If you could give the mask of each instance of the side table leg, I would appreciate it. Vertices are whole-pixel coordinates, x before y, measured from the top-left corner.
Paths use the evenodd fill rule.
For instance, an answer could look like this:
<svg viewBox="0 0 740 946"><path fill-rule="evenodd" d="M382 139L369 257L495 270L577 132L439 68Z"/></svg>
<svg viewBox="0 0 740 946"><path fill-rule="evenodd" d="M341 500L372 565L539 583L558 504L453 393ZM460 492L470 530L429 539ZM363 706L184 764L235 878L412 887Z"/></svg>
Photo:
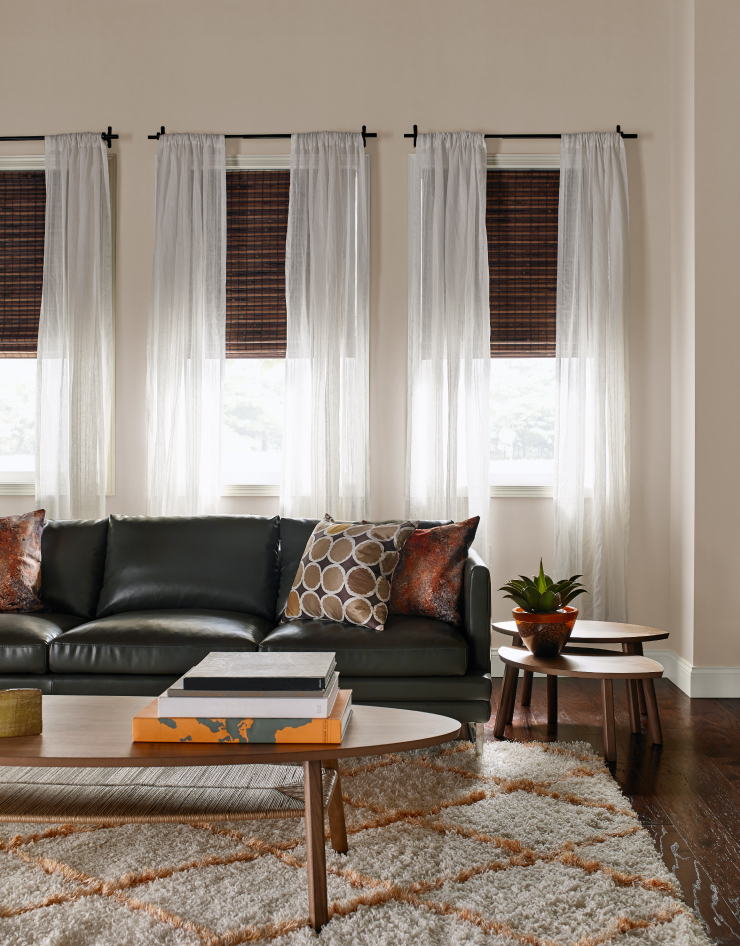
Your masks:
<svg viewBox="0 0 740 946"><path fill-rule="evenodd" d="M640 712L643 716L648 714L647 702L645 690L645 686L643 680L638 680L637 684ZM642 641L633 646L632 654L633 653L639 656L644 656Z"/></svg>
<svg viewBox="0 0 740 946"><path fill-rule="evenodd" d="M338 760L323 760L322 764L325 769L330 769L336 772L336 777L333 791L327 806L329 820L332 849L341 854L347 854L348 846L341 788L341 783Z"/></svg>
<svg viewBox="0 0 740 946"><path fill-rule="evenodd" d="M548 726L556 726L558 721L558 679L556 675L552 674L548 674L546 678L547 692L547 722Z"/></svg>
<svg viewBox="0 0 740 946"><path fill-rule="evenodd" d="M307 864L310 926L318 933L328 921L328 909L325 852L323 794L322 785L322 770L320 761L312 761L303 762L304 776L305 811L307 853Z"/></svg>
<svg viewBox="0 0 740 946"><path fill-rule="evenodd" d="M607 762L612 762L616 761L616 744L614 710L613 701L613 687L611 679L602 679L602 698L603 726L605 750L605 758Z"/></svg>
<svg viewBox="0 0 740 946"><path fill-rule="evenodd" d="M515 685L518 671L509 665L505 665L504 675L501 694L497 711L494 729L494 737L498 739L503 738L505 728L507 721L509 706L513 689Z"/></svg>
<svg viewBox="0 0 740 946"><path fill-rule="evenodd" d="M508 725L512 725L515 708L516 694L518 684L519 670L513 667L513 685L508 708L506 715L506 721Z"/></svg>
<svg viewBox="0 0 740 946"><path fill-rule="evenodd" d="M533 672L525 670L523 673L522 691L520 701L520 705L525 706L531 705L531 699ZM515 635L512 640L512 646L519 647L523 647L521 636Z"/></svg>
<svg viewBox="0 0 740 946"><path fill-rule="evenodd" d="M653 678L646 678L644 681L644 689L647 706L648 724L648 729L653 745L662 745L663 740L655 691Z"/></svg>
<svg viewBox="0 0 740 946"><path fill-rule="evenodd" d="M533 675L532 671L525 670L523 673L522 692L521 691L520 705L525 706L531 705L531 699Z"/></svg>
<svg viewBox="0 0 740 946"><path fill-rule="evenodd" d="M627 680L626 681L628 707L631 733L638 734L641 732L641 724L639 710L638 690L637 686L638 680Z"/></svg>
<svg viewBox="0 0 740 946"><path fill-rule="evenodd" d="M644 702L644 694L642 694L642 704L640 700L641 693L640 688L642 684L642 680L626 680L627 696L631 733L638 735L641 731L640 709ZM635 645L624 642L622 644L622 653L633 655L637 653Z"/></svg>

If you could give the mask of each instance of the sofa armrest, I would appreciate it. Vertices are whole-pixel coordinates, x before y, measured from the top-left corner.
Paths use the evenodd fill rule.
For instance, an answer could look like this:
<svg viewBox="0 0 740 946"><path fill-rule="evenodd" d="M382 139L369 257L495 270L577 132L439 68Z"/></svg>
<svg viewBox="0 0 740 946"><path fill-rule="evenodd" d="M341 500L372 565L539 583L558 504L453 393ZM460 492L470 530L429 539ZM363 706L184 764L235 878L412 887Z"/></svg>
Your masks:
<svg viewBox="0 0 740 946"><path fill-rule="evenodd" d="M463 598L464 602L464 621L463 630L468 642L469 649L468 672L491 673L491 582L489 570L476 552L470 549L464 570Z"/></svg>

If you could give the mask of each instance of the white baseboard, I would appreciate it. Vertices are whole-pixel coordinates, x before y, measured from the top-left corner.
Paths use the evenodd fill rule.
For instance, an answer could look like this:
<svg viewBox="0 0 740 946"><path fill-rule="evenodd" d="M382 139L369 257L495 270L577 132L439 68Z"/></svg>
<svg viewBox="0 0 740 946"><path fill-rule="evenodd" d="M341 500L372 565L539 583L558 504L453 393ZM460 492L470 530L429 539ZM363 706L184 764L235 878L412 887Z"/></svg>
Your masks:
<svg viewBox="0 0 740 946"><path fill-rule="evenodd" d="M645 649L645 655L660 662L664 668L664 676L691 698L740 698L740 667L704 667L694 666L671 650ZM498 657L498 648L491 648L492 677L502 677L504 665Z"/></svg>

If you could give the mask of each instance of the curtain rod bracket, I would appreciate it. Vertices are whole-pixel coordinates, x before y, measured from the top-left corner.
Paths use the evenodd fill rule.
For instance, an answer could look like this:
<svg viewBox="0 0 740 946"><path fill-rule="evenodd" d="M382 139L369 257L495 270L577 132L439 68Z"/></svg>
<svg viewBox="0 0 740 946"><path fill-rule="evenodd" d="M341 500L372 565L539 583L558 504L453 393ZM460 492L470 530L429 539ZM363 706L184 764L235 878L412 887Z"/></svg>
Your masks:
<svg viewBox="0 0 740 946"><path fill-rule="evenodd" d="M414 148L416 148L417 142L418 125L414 124L412 133L405 133L403 138L413 138L413 142Z"/></svg>
<svg viewBox="0 0 740 946"><path fill-rule="evenodd" d="M106 132L101 133L101 138L106 141L108 149L112 148L111 147L111 143L112 139L118 139L120 135L112 133L112 128L109 124L106 134Z"/></svg>

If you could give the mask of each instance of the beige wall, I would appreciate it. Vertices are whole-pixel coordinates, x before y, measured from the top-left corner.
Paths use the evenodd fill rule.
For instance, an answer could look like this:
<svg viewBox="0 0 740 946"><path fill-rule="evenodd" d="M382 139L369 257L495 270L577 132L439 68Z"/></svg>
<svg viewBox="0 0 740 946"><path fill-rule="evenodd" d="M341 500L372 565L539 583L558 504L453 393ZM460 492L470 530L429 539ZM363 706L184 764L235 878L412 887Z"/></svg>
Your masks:
<svg viewBox="0 0 740 946"><path fill-rule="evenodd" d="M630 567L630 616L636 622L667 626L670 618L671 472L671 134L670 0L351 0L120 0L113 2L2 0L0 7L0 126L4 134L102 129L111 122L118 133L118 229L116 495L108 503L111 512L135 514L144 512L144 396L146 323L153 239L153 163L156 145L145 137L163 124L172 131L246 131L357 130L364 123L380 137L370 142L372 201L371 372L371 514L386 517L403 512L407 301L407 132L416 121L421 130L491 130L533 132L624 129L639 132L639 140L627 142L631 223L632 529ZM493 501L493 587L552 554L552 509L550 500L501 499ZM272 512L276 500L224 499L226 512ZM286 149L287 142L228 142L232 151L272 153ZM548 150L556 142L488 142L491 150ZM0 497L0 513L29 508L31 497ZM0 153L31 153L41 146L0 144ZM734 314L731 304L716 320L716 330ZM686 642L678 648L692 658ZM728 233L735 227L726 213ZM715 376L714 385L731 383Z"/></svg>
<svg viewBox="0 0 740 946"><path fill-rule="evenodd" d="M731 593L740 567L740 505L737 495L740 466L740 437L738 433L738 345L740 338L738 278L740 241L740 70L737 59L740 46L740 4L731 0L697 0L695 29L696 215L696 531L694 663L715 666L729 665L740 666L740 619Z"/></svg>

